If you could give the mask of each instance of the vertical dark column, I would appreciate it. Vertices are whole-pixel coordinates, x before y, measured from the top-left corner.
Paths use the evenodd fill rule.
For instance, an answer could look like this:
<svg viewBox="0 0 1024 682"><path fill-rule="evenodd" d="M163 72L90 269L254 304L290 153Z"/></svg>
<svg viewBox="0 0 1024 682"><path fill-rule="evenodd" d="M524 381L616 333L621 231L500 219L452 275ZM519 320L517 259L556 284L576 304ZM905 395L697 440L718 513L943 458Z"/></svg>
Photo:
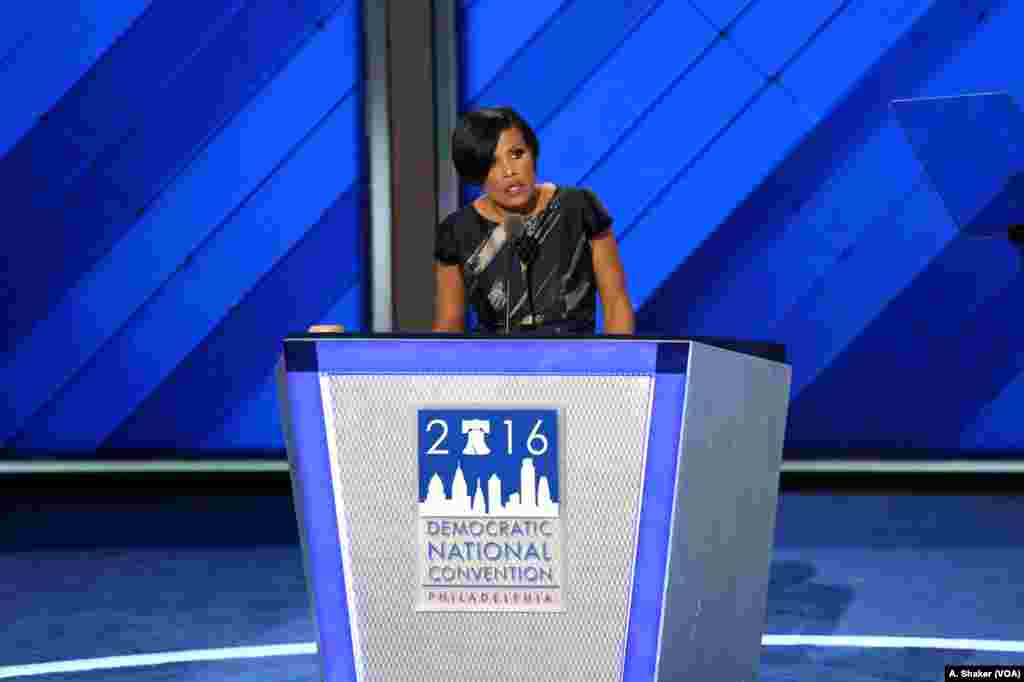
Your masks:
<svg viewBox="0 0 1024 682"><path fill-rule="evenodd" d="M437 222L437 178L434 81L433 0L391 0L388 13L390 85L392 188L392 266L393 330L399 332L421 332L430 330L434 289L433 264L434 228Z"/></svg>
<svg viewBox="0 0 1024 682"><path fill-rule="evenodd" d="M456 116L457 78L456 15L457 0L364 0L366 41L367 107L366 114L370 169L371 303L374 332L429 332L432 319L434 291L433 261L434 231L439 218L457 208L458 182L451 167L448 140Z"/></svg>
<svg viewBox="0 0 1024 682"><path fill-rule="evenodd" d="M442 218L458 208L460 197L460 185L451 160L450 145L451 133L457 122L459 99L459 60L459 48L457 36L457 0L434 0L434 69L435 121L437 156L437 213Z"/></svg>

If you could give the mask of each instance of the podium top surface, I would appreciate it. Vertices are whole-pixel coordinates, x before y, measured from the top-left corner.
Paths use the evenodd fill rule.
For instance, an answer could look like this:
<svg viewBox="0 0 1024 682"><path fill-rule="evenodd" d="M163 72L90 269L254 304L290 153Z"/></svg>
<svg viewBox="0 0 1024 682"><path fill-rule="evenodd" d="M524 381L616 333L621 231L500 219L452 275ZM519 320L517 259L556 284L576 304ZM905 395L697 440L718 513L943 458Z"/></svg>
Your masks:
<svg viewBox="0 0 1024 682"><path fill-rule="evenodd" d="M1005 237L1010 229L1024 223L1024 116L1009 93L980 93L957 96L894 100L891 105L894 115L905 132L915 154L959 229L966 235L984 237Z"/></svg>
<svg viewBox="0 0 1024 682"><path fill-rule="evenodd" d="M785 363L785 349L781 344L728 338L639 336L517 336L382 333L370 334L345 333L295 333L284 339L285 369L290 372L328 371L409 372L430 368L434 370L452 369L468 372L502 373L530 371L549 372L598 372L605 370L628 372L685 372L690 343L698 343L778 363Z"/></svg>

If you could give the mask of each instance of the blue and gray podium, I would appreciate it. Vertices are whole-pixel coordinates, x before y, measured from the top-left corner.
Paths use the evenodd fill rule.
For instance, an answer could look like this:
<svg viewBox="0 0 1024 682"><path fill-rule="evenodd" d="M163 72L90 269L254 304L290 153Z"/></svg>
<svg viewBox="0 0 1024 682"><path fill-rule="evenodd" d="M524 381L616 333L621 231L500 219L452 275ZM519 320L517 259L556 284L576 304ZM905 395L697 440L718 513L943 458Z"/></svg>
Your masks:
<svg viewBox="0 0 1024 682"><path fill-rule="evenodd" d="M756 680L790 381L788 364L700 342L664 339L565 338L377 337L299 335L286 339L280 371L280 398L324 681L482 681L629 682L681 679Z"/></svg>

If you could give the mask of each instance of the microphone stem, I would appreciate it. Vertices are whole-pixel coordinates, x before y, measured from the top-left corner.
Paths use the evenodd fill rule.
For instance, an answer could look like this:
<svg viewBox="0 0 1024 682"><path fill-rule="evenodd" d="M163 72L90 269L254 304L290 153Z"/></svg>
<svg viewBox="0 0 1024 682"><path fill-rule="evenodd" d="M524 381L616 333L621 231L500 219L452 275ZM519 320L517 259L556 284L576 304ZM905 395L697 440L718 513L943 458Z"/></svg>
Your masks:
<svg viewBox="0 0 1024 682"><path fill-rule="evenodd" d="M511 292L511 271L513 266L511 237L506 232L505 261L505 335L511 335L511 305L512 301Z"/></svg>
<svg viewBox="0 0 1024 682"><path fill-rule="evenodd" d="M534 304L534 300L532 282L532 261L525 269L527 291L528 303L530 310L531 322L533 326L537 325L536 313Z"/></svg>

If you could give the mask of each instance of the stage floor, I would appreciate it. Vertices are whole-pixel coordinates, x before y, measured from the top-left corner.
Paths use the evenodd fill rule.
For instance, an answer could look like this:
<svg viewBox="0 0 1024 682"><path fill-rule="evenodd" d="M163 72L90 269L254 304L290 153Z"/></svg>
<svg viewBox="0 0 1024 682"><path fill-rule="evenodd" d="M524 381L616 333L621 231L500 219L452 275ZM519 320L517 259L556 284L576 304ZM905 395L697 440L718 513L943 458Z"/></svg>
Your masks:
<svg viewBox="0 0 1024 682"><path fill-rule="evenodd" d="M30 679L44 682L214 680L317 680L313 630L288 490L279 485L239 485L229 492L209 484L183 491L171 485L155 490L121 485L78 483L72 491L15 486L8 479L0 506L0 628L0 679ZM770 682L815 680L929 682L942 679L944 664L1024 664L1024 497L1010 494L931 494L804 491L781 493L759 680Z"/></svg>

